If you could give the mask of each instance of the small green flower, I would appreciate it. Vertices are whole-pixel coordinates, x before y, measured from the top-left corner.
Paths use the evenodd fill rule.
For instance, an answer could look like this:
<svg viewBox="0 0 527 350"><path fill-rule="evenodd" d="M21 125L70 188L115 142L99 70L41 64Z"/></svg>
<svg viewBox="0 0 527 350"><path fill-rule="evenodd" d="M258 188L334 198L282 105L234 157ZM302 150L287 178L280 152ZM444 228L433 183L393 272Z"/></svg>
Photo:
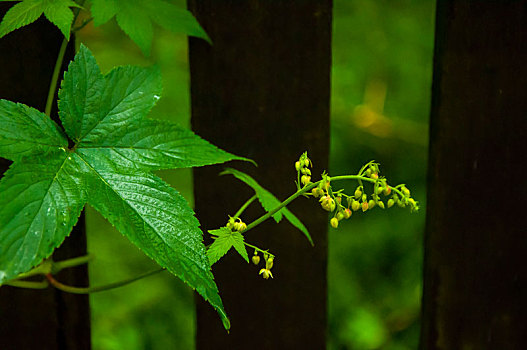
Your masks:
<svg viewBox="0 0 527 350"><path fill-rule="evenodd" d="M270 270L271 269L263 268L262 268L259 273L261 276L262 274L264 279L269 279L269 277L274 278Z"/></svg>

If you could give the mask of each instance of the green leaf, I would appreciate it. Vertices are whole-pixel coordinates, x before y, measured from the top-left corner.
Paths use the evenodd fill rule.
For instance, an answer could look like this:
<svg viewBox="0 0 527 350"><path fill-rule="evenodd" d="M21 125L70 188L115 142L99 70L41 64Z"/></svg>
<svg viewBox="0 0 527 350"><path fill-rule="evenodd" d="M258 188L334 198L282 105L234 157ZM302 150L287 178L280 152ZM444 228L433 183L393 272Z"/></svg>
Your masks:
<svg viewBox="0 0 527 350"><path fill-rule="evenodd" d="M54 249L60 245L66 236L70 233L80 214L85 202L84 185L84 165L76 155L68 152L61 151L37 158L27 158L22 162L15 162L5 174L0 183L0 251L0 284L15 277L20 273L28 271L50 255Z"/></svg>
<svg viewBox="0 0 527 350"><path fill-rule="evenodd" d="M121 3L120 8L116 15L116 19L119 26L130 38L133 41L139 46L145 56L150 56L150 50L153 38L153 26L150 18L148 14L139 4L129 3Z"/></svg>
<svg viewBox="0 0 527 350"><path fill-rule="evenodd" d="M250 176L240 171L231 168L227 168L219 175L224 175L229 174L234 176L238 179L245 183L253 189L261 204L264 209L269 212L279 206L281 203L274 195L260 185ZM289 222L303 233L313 246L313 242L307 229L299 219L290 211L285 207L273 215L273 217L277 223L281 221L283 215Z"/></svg>
<svg viewBox="0 0 527 350"><path fill-rule="evenodd" d="M63 126L70 137L76 142L91 129L99 118L99 108L102 92L105 87L105 80L93 56L85 46L81 45L79 51L76 55L74 60L70 63L67 71L64 76L59 93L59 113Z"/></svg>
<svg viewBox="0 0 527 350"><path fill-rule="evenodd" d="M98 163L83 159L91 170L88 193L89 203L133 243L147 255L194 288L212 305L216 308L222 318L226 320L226 315L211 273L202 239L202 233L199 227L199 222L183 197L175 190L156 176L146 173L122 174L106 167L103 162Z"/></svg>
<svg viewBox="0 0 527 350"><path fill-rule="evenodd" d="M25 156L37 156L48 153L54 150L67 147L68 143L66 139L62 134L58 126L49 117L35 109L22 104L0 99L0 156L12 160L17 160Z"/></svg>
<svg viewBox="0 0 527 350"><path fill-rule="evenodd" d="M120 129L98 140L96 145L89 144L90 148L80 148L78 151L89 157L95 153L100 157L104 157L122 167L150 170L194 167L213 164L234 160L249 160L242 157L235 156L220 149L199 137L189 130L167 121L145 119L126 129Z"/></svg>
<svg viewBox="0 0 527 350"><path fill-rule="evenodd" d="M175 33L183 33L192 36L204 39L210 42L210 38L199 24L195 18L189 11L177 7L169 2L158 0L150 0L146 1L138 0L92 0L92 14L94 18L94 24L97 26L106 22L115 16L118 24L121 28L141 49L144 54L148 56L150 53L150 49L153 36L153 22L166 29Z"/></svg>
<svg viewBox="0 0 527 350"><path fill-rule="evenodd" d="M0 25L0 38L13 31L21 27L29 24L35 21L42 15L43 11L43 0L26 0L15 5L8 10L4 16Z"/></svg>
<svg viewBox="0 0 527 350"><path fill-rule="evenodd" d="M103 76L90 51L83 45L71 64L59 91L59 115L74 146L66 150L68 143L57 126L41 113L29 107L0 100L0 155L10 156L16 161L0 183L0 224L0 281L13 278L39 263L56 248L70 231L84 205L87 201L146 254L195 289L217 310L227 329L229 325L210 267L198 222L192 210L178 192L146 170L204 165L240 158L219 149L190 132L167 122L144 119L161 94L160 74L158 68L120 67ZM240 245L234 247L243 255Z"/></svg>
<svg viewBox="0 0 527 350"><path fill-rule="evenodd" d="M92 3L90 11L93 17L94 25L97 26L101 25L107 22L116 15L119 9L118 7L117 0L92 0L91 3Z"/></svg>
<svg viewBox="0 0 527 350"><path fill-rule="evenodd" d="M160 71L156 68L118 67L103 77L92 55L86 47L81 46L79 53L71 64L60 91L59 114L70 137L76 140L75 152L90 170L87 174L88 202L146 254L195 289L216 309L228 328L228 321L211 272L202 238L202 232L192 210L178 193L163 181L144 170L193 166L199 162L210 164L237 158L200 139L189 131L185 131L169 123L146 119L146 115L160 97L161 91ZM194 151L205 152L204 156L189 154ZM194 148L187 146L188 139L198 146Z"/></svg>
<svg viewBox="0 0 527 350"><path fill-rule="evenodd" d="M249 259L244 243L244 238L240 232L233 232L229 229L225 227L215 230L211 230L207 231L213 236L214 241L207 250L207 253L209 260L211 266L215 263L229 251L231 247L234 247L237 252L249 263Z"/></svg>
<svg viewBox="0 0 527 350"><path fill-rule="evenodd" d="M81 7L72 0L24 0L8 10L0 24L0 38L13 31L21 27L36 21L43 13L47 19L58 27L64 35L67 40L69 40L71 28L74 16L70 7Z"/></svg>
<svg viewBox="0 0 527 350"><path fill-rule="evenodd" d="M120 128L124 130L135 122L143 119L161 96L161 76L157 67L145 68L129 66L118 67L109 72L106 76L102 76L93 56L85 46L81 45L79 53L69 67L61 86L59 93L59 114L69 136L74 140L87 147L98 143L99 139L104 139L109 134L117 132Z"/></svg>

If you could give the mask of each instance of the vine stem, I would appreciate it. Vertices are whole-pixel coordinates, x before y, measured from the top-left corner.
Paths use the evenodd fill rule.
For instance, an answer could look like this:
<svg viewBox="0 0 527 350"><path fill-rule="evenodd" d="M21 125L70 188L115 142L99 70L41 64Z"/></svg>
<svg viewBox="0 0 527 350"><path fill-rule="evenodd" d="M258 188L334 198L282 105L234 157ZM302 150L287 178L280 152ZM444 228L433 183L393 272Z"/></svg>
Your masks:
<svg viewBox="0 0 527 350"><path fill-rule="evenodd" d="M51 115L51 110L54 98L61 67L64 57L68 42L69 42L65 37L61 45L55 65L51 80L50 85L48 92L47 100L45 108L45 113L49 118Z"/></svg>
<svg viewBox="0 0 527 350"><path fill-rule="evenodd" d="M62 42L57 58L51 80L46 103L45 109L45 113L49 118L51 115L51 111L59 76L65 53L69 40L65 37ZM74 12L74 17L72 23L72 28L77 30L81 28L75 29L74 25L81 9L75 7ZM85 1L83 0L78 3L82 7Z"/></svg>
<svg viewBox="0 0 527 350"><path fill-rule="evenodd" d="M136 281L147 277L161 272L165 270L163 267L159 269L153 270L134 277L117 282L101 286L95 287L77 287L66 285L58 281L54 278L52 274L46 274L46 277L50 284L56 288L65 292L76 294L88 294L105 291L113 289L124 286Z"/></svg>
<svg viewBox="0 0 527 350"><path fill-rule="evenodd" d="M267 254L272 257L274 258L275 256L267 251L268 250L264 250L257 247L248 243L244 242L244 246L245 245L256 250L257 251L258 251L262 253Z"/></svg>
<svg viewBox="0 0 527 350"><path fill-rule="evenodd" d="M46 289L49 285L48 281L45 280L41 281L29 281L13 280L5 283L5 285L8 285L14 287L29 289Z"/></svg>
<svg viewBox="0 0 527 350"><path fill-rule="evenodd" d="M244 203L236 213L234 216L234 218L239 218L239 217L245 210L257 197L257 195L255 194Z"/></svg>
<svg viewBox="0 0 527 350"><path fill-rule="evenodd" d="M77 266L85 264L89 262L94 259L93 255L89 254L87 255L78 257L61 261L55 262L53 263L52 268L52 272L55 274L62 270L63 269Z"/></svg>

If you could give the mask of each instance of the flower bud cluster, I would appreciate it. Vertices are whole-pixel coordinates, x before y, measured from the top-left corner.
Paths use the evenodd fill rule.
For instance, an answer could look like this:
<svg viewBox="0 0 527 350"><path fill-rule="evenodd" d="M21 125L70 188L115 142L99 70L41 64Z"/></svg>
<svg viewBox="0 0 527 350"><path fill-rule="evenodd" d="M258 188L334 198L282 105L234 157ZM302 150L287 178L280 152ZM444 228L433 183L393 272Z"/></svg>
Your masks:
<svg viewBox="0 0 527 350"><path fill-rule="evenodd" d="M392 207L396 204L401 207L410 206L412 211L418 210L418 204L414 199L410 197L410 192L405 185L401 185L394 187L388 185L387 180L379 175L379 164L372 161L364 166L358 174L358 180L359 184L351 196L340 190L333 192L330 183L330 178L326 173L322 174L322 179L317 187L313 188L310 194L314 197L319 199L320 204L323 209L334 214L330 221L330 225L334 228L338 228L340 221L351 218L353 212L361 211L365 212L376 207L383 209ZM373 190L370 195L366 194L362 182L367 181L373 183ZM389 197L385 203L381 197ZM343 198L346 198L347 206L343 204Z"/></svg>
<svg viewBox="0 0 527 350"><path fill-rule="evenodd" d="M299 181L299 185L300 184L304 187L311 183L311 170L308 168L312 167L312 163L310 159L308 158L307 153L308 152L304 152L300 157L298 161L295 162L295 168L297 172Z"/></svg>
<svg viewBox="0 0 527 350"><path fill-rule="evenodd" d="M274 264L274 256L271 255L267 253L263 253L266 264L265 268L262 268L259 272L260 276L261 274L264 279L269 279L269 277L273 278L273 276L271 270ZM255 251L254 255L252 259L254 264L257 265L260 261L260 256L259 258L258 253L255 249Z"/></svg>
<svg viewBox="0 0 527 350"><path fill-rule="evenodd" d="M237 218L229 217L229 219L226 225L226 227L234 231L240 232L240 233L245 231L247 229L247 225L239 218Z"/></svg>

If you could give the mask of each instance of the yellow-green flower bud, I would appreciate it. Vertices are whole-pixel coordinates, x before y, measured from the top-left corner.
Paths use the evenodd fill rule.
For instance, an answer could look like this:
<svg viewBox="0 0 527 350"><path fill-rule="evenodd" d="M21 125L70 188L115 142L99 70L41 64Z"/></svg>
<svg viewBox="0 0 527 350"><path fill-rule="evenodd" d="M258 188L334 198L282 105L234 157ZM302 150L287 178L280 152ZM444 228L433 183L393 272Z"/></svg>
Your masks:
<svg viewBox="0 0 527 350"><path fill-rule="evenodd" d="M271 270L273 266L274 259L273 257L269 257L266 261L266 269Z"/></svg>
<svg viewBox="0 0 527 350"><path fill-rule="evenodd" d="M258 265L260 261L260 256L258 255L253 255L252 260L252 261L254 265Z"/></svg>
<svg viewBox="0 0 527 350"><path fill-rule="evenodd" d="M333 199L328 195L321 197L320 201L321 203L322 208L326 210L327 211L331 212L335 209L336 205Z"/></svg>
<svg viewBox="0 0 527 350"><path fill-rule="evenodd" d="M354 193L354 197L357 199L359 199L361 197L362 193L361 189L360 191L360 186L358 187L357 188Z"/></svg>
<svg viewBox="0 0 527 350"><path fill-rule="evenodd" d="M368 195L364 194L362 196L362 202L368 201L367 200L367 196Z"/></svg>
<svg viewBox="0 0 527 350"><path fill-rule="evenodd" d="M379 179L378 178L378 173L374 172L372 172L369 177L375 180Z"/></svg>
<svg viewBox="0 0 527 350"><path fill-rule="evenodd" d="M394 204L394 202L395 204L394 199L390 198L387 203L388 208L391 208Z"/></svg>
<svg viewBox="0 0 527 350"><path fill-rule="evenodd" d="M403 194L407 197L411 196L410 195L410 190L405 187L404 186L401 190Z"/></svg>
<svg viewBox="0 0 527 350"><path fill-rule="evenodd" d="M377 186L376 193L377 195L378 193L378 195L382 193L384 190L384 188L380 186L378 188Z"/></svg>
<svg viewBox="0 0 527 350"><path fill-rule="evenodd" d="M300 161L296 161L295 164L295 169L298 171L300 171L301 168Z"/></svg>
<svg viewBox="0 0 527 350"><path fill-rule="evenodd" d="M339 222L337 218L335 217L331 219L330 222L331 226L336 229L337 227L338 229Z"/></svg>
<svg viewBox="0 0 527 350"><path fill-rule="evenodd" d="M359 210L361 205L359 201L354 200L351 205L352 210L355 211Z"/></svg>
<svg viewBox="0 0 527 350"><path fill-rule="evenodd" d="M385 209L385 206L383 202L379 200L377 203L377 204L381 209Z"/></svg>
<svg viewBox="0 0 527 350"><path fill-rule="evenodd" d="M240 221L236 222L235 222L233 226L235 230L235 231L242 232L247 228L247 226L244 222Z"/></svg>
<svg viewBox="0 0 527 350"><path fill-rule="evenodd" d="M371 169L369 167L365 172L365 176L368 177L370 177L372 173Z"/></svg>
<svg viewBox="0 0 527 350"><path fill-rule="evenodd" d="M307 175L302 175L301 180L301 182L304 186L309 184L310 182L311 184L311 177Z"/></svg>
<svg viewBox="0 0 527 350"><path fill-rule="evenodd" d="M362 202L362 211L364 212L368 210L368 202L364 201L366 202Z"/></svg>
<svg viewBox="0 0 527 350"><path fill-rule="evenodd" d="M383 192L386 196L390 195L391 191L391 187L389 185L385 185L387 186L385 187Z"/></svg>
<svg viewBox="0 0 527 350"><path fill-rule="evenodd" d="M352 211L348 208L346 208L343 213L344 213L344 217L345 219L349 219L351 217L352 213Z"/></svg>
<svg viewBox="0 0 527 350"><path fill-rule="evenodd" d="M375 206L375 202L374 200L370 200L368 203L368 208L371 209Z"/></svg>
<svg viewBox="0 0 527 350"><path fill-rule="evenodd" d="M304 167L309 167L311 162L309 158L306 157L304 160Z"/></svg>
<svg viewBox="0 0 527 350"><path fill-rule="evenodd" d="M339 211L336 216L337 220L340 221L345 218L343 211Z"/></svg>

